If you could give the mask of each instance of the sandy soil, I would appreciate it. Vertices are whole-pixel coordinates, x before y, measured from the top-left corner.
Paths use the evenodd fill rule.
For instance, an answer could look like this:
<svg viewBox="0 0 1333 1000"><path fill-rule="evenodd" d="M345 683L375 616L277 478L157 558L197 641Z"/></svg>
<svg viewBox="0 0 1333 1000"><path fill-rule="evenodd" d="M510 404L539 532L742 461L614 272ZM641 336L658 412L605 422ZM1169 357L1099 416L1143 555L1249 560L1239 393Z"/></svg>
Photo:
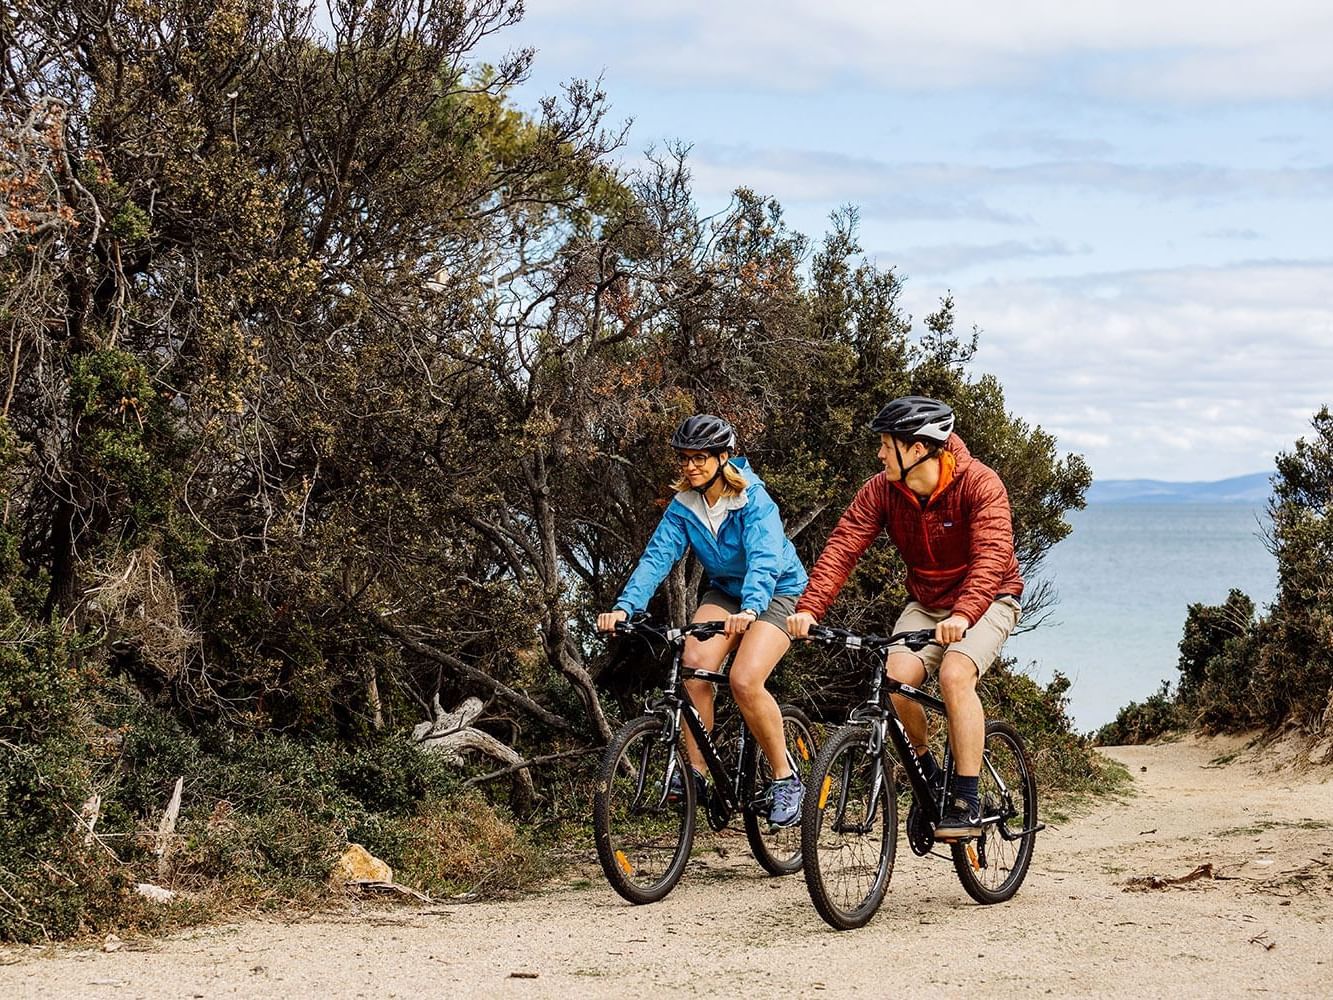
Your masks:
<svg viewBox="0 0 1333 1000"><path fill-rule="evenodd" d="M863 930L838 934L825 926L811 907L801 878L770 879L750 861L742 834L724 837L700 852L678 888L660 904L640 908L624 903L596 878L511 902L384 910L364 914L207 928L155 942L130 943L115 953L72 949L0 949L0 998L174 998L255 997L391 998L479 996L503 998L664 996L725 994L876 997L891 995L975 996L978 989L1024 995L1157 997L1326 996L1333 994L1333 784L1327 771L1274 770L1270 757L1228 760L1238 741L1191 741L1160 746L1111 749L1135 777L1137 794L1041 833L1028 881L1009 904L982 908L966 898L947 861L916 857L902 844L889 896L875 920ZM1219 876L1154 890L1128 891L1134 877L1182 877L1205 863Z"/></svg>

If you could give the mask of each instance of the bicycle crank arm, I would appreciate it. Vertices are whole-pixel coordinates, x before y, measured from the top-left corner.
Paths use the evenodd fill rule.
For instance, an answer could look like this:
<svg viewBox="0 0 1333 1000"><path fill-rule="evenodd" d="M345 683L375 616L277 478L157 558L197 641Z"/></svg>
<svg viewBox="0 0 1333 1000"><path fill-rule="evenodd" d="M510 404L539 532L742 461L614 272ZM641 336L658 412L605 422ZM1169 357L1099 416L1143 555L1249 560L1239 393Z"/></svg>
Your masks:
<svg viewBox="0 0 1333 1000"><path fill-rule="evenodd" d="M865 835L873 832L874 828L874 823L851 824L840 822L836 822L830 826L836 832L840 834L848 834Z"/></svg>
<svg viewBox="0 0 1333 1000"><path fill-rule="evenodd" d="M1008 841L1018 840L1026 836L1042 831L1046 828L1046 824L1039 822L1034 826L1016 833L1011 833L1007 832L1005 827L1001 824L999 829L1002 838Z"/></svg>

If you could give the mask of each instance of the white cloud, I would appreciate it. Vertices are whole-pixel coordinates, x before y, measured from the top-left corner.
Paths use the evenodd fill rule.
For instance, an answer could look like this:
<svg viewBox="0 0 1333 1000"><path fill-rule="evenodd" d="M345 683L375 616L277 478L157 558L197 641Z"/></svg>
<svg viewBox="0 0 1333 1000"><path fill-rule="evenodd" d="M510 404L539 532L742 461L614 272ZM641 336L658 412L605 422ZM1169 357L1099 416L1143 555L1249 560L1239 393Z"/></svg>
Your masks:
<svg viewBox="0 0 1333 1000"><path fill-rule="evenodd" d="M1114 151L1112 144L1102 139L1083 138L1059 133L1052 129L1009 129L993 131L982 136L978 141L980 147L1004 151L1028 152L1055 159L1080 159L1092 157L1106 157Z"/></svg>
<svg viewBox="0 0 1333 1000"><path fill-rule="evenodd" d="M704 197L724 195L742 184L786 202L816 201L858 203L867 216L910 218L963 218L1012 223L1026 220L991 204L984 196L1001 189L1077 190L1102 195L1111 193L1203 203L1242 198L1333 198L1333 166L1270 168L1218 166L1197 163L1133 164L1094 160L1052 161L1009 166L940 162L891 162L827 151L700 144L692 151L691 166L695 191Z"/></svg>
<svg viewBox="0 0 1333 1000"><path fill-rule="evenodd" d="M910 277L946 273L966 268L1008 260L1048 257L1066 257L1090 252L1088 246L1073 247L1059 240L1047 239L1011 240L987 244L957 243L913 247L874 255L885 263L898 266L902 273Z"/></svg>
<svg viewBox="0 0 1333 1000"><path fill-rule="evenodd" d="M1064 448L1084 452L1097 476L1209 480L1261 470L1307 430L1310 416L1333 395L1333 263L1255 263L1235 267L1096 275L1075 279L982 284L956 292L960 324L978 323L983 332L975 367L999 376L1011 408L1056 434ZM930 289L909 287L909 292L922 307ZM1089 294L1114 288L1115 296Z"/></svg>
<svg viewBox="0 0 1333 1000"><path fill-rule="evenodd" d="M1145 0L1014 0L1001 4L972 0L936 0L932 3L865 4L862 0L731 0L727 3L681 0L665 5L631 4L609 0L552 0L530 10L537 45L544 38L585 65L605 62L605 37L633 38L634 60L617 71L672 84L732 83L783 89L826 88L847 81L906 90L1025 84L1054 79L1065 87L1091 86L1105 93L1185 100L1328 96L1333 93L1333 63L1326 56L1333 29L1333 7L1321 0L1234 0L1230 4L1185 0L1164 3ZM581 37L569 38L569 25L577 25Z"/></svg>

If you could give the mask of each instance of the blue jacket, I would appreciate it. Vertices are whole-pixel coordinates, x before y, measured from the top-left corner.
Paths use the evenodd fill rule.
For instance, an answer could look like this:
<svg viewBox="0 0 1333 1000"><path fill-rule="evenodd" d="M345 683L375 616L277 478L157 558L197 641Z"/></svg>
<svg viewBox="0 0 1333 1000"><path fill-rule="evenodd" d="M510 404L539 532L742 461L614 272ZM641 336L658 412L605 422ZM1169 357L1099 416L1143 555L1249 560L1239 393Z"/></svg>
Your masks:
<svg viewBox="0 0 1333 1000"><path fill-rule="evenodd" d="M742 494L720 500L729 508L715 538L708 522L702 497L692 489L678 493L671 501L614 607L632 614L642 611L673 565L691 548L702 564L710 586L739 600L741 607L764 613L775 595L801 595L809 578L786 534L777 507L759 477L749 467L745 458L735 457L730 462L750 483Z"/></svg>

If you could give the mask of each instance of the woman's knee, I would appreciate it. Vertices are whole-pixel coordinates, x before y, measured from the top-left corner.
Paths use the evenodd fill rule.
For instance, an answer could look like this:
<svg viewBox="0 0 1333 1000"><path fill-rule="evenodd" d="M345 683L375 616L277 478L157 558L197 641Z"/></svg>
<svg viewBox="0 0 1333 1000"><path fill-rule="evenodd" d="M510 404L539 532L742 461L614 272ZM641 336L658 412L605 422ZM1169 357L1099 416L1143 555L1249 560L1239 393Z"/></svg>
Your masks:
<svg viewBox="0 0 1333 1000"><path fill-rule="evenodd" d="M729 676L732 697L740 706L748 706L762 701L766 695L766 681L768 672L760 670L737 670L734 666Z"/></svg>

